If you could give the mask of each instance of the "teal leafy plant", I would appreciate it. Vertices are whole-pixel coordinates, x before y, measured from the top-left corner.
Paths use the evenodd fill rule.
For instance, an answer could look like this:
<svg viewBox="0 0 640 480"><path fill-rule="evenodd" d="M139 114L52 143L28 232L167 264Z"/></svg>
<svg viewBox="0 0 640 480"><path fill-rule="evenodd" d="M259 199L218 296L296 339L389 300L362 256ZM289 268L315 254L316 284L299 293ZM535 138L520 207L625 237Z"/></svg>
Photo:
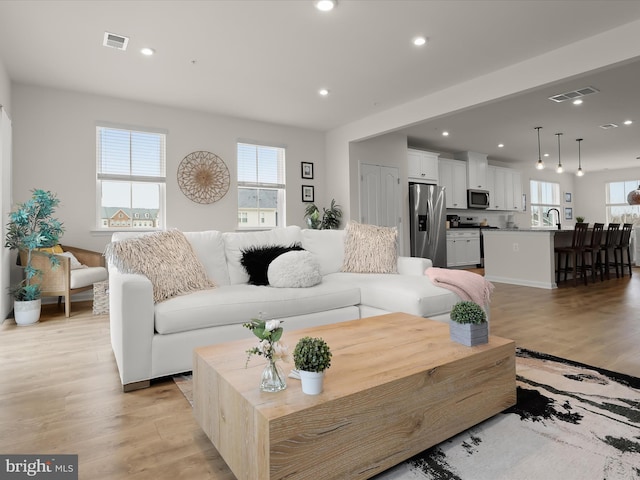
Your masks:
<svg viewBox="0 0 640 480"><path fill-rule="evenodd" d="M314 372L318 373L323 371L330 367L331 363L332 354L328 345L322 338L314 338L306 336L300 339L296 345L293 354L294 363L296 369L308 372Z"/></svg>
<svg viewBox="0 0 640 480"><path fill-rule="evenodd" d="M286 362L288 354L288 349L286 345L280 341L283 333L283 329L281 325L282 321L275 319L266 321L261 318L255 318L248 322L242 325L252 331L255 336L259 339L258 347L254 347L246 351L247 354L246 367L252 355L256 355L263 356L270 361L275 361L281 359Z"/></svg>
<svg viewBox="0 0 640 480"><path fill-rule="evenodd" d="M340 205L336 204L335 199L332 199L329 209L323 207L322 219L318 207L313 203L308 205L305 210L305 217L307 224L310 229L338 229L340 225L342 216L342 210Z"/></svg>
<svg viewBox="0 0 640 480"><path fill-rule="evenodd" d="M460 324L481 324L486 322L486 313L479 305L471 301L460 301L454 305L450 313L451 320Z"/></svg>
<svg viewBox="0 0 640 480"><path fill-rule="evenodd" d="M14 299L20 301L29 301L39 299L41 294L39 278L43 272L32 266L32 258L33 252L42 248L52 247L58 244L64 230L62 223L53 217L56 208L59 204L59 199L52 192L39 189L33 189L31 198L23 203L19 203L14 211L9 214L10 221L7 225L7 231L5 239L5 247L26 254L26 264L24 265L25 277L21 282L10 287L9 290ZM59 260L50 252L41 252L48 256L53 266L59 265Z"/></svg>

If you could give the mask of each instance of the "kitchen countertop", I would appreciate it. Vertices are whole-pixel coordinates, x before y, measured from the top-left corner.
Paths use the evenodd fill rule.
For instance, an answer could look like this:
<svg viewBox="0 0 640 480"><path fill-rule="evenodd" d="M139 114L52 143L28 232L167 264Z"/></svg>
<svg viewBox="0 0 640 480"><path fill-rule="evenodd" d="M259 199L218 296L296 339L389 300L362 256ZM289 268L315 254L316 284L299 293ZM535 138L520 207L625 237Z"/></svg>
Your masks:
<svg viewBox="0 0 640 480"><path fill-rule="evenodd" d="M560 229L562 230L553 229L529 228L502 228L498 229L492 229L484 231L499 232L512 232L535 233L554 233L561 232L559 233L570 232L574 232L574 229Z"/></svg>

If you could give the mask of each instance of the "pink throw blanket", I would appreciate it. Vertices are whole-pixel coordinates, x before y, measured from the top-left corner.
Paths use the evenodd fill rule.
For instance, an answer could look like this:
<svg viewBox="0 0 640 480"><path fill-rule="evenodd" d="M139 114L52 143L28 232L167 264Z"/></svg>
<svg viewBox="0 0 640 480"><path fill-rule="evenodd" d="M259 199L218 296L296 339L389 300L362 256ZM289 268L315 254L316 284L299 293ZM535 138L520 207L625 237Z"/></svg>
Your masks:
<svg viewBox="0 0 640 480"><path fill-rule="evenodd" d="M425 272L435 285L451 290L455 293L463 300L473 301L479 305L484 306L489 304L491 294L494 288L493 284L480 275L469 271L448 269L435 267L430 267Z"/></svg>

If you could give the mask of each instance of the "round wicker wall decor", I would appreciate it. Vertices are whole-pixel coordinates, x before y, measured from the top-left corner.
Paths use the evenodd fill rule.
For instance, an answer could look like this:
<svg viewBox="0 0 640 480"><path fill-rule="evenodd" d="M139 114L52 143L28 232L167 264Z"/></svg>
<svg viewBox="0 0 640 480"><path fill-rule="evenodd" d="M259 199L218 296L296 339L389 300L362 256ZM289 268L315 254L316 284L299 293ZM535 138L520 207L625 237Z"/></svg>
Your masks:
<svg viewBox="0 0 640 480"><path fill-rule="evenodd" d="M189 154L183 158L178 168L178 183L181 190L185 196L194 202L202 204L211 204L221 199L228 191L230 183L230 176L228 168L222 159L218 156L210 152L204 151L197 151Z"/></svg>

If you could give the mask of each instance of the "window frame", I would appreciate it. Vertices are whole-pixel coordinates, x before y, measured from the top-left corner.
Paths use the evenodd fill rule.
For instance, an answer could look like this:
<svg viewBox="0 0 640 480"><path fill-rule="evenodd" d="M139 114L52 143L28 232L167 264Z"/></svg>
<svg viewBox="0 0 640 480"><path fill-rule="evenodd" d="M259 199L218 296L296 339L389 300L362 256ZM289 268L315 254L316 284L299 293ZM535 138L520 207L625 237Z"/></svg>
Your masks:
<svg viewBox="0 0 640 480"><path fill-rule="evenodd" d="M238 206L237 211L238 222L235 227L239 230L268 230L286 226L286 164L287 146L244 139L238 139L236 143L237 191ZM259 200L261 190L271 190L276 191L275 225L265 226L261 218L268 218L273 211L272 209L255 209L255 215L245 210L241 210L240 199L240 193L242 189L249 190L256 190ZM278 151L276 155L277 161L276 170L269 173L277 179L273 182L260 181L260 159L259 154L260 149L274 149ZM241 180L241 155L240 151L242 147L256 147L256 176L255 181ZM241 222L242 213L246 214L246 222ZM255 224L251 224L251 220L255 216Z"/></svg>
<svg viewBox="0 0 640 480"><path fill-rule="evenodd" d="M606 223L631 223L635 225L640 225L640 205L629 205L626 200L626 196L629 190L624 187L624 194L623 203L616 202L616 203L611 202L610 192L611 188L611 184L631 184L630 188L634 189L640 184L640 180L620 180L616 181L605 182L605 215ZM611 207L623 207L636 211L631 214L637 217L631 221L627 218L622 220L613 218L611 214Z"/></svg>
<svg viewBox="0 0 640 480"><path fill-rule="evenodd" d="M545 218L549 218L547 214L550 208L557 208L560 213L558 215L558 221L561 222L563 217L560 192L560 183L543 180L530 179L529 186L529 192L531 200L529 205L530 209L530 226L533 228L548 229L556 226L554 224L544 225L537 225L534 221L534 214L537 213L541 216L543 223ZM545 184L551 185L555 190L554 194L557 198L558 203L534 202L534 199L542 200L542 189L538 187L537 195L534 195L533 191L534 183L542 185Z"/></svg>
<svg viewBox="0 0 640 480"><path fill-rule="evenodd" d="M137 232L144 231L160 231L166 229L166 184L167 150L166 146L168 130L105 122L96 122L95 126L96 174L96 199L95 203L96 229L100 232L133 231ZM101 172L102 165L101 152L101 129L118 130L133 133L140 133L153 134L161 136L160 168L160 175L153 175L147 176L141 175L105 173ZM136 221L143 221L148 218L148 213L143 217L135 218L133 214L130 218L131 226L107 226L108 219L102 219L102 200L103 182L113 181L134 184L158 185L158 221L155 227L149 226L133 226ZM131 155L128 160L131 162Z"/></svg>

